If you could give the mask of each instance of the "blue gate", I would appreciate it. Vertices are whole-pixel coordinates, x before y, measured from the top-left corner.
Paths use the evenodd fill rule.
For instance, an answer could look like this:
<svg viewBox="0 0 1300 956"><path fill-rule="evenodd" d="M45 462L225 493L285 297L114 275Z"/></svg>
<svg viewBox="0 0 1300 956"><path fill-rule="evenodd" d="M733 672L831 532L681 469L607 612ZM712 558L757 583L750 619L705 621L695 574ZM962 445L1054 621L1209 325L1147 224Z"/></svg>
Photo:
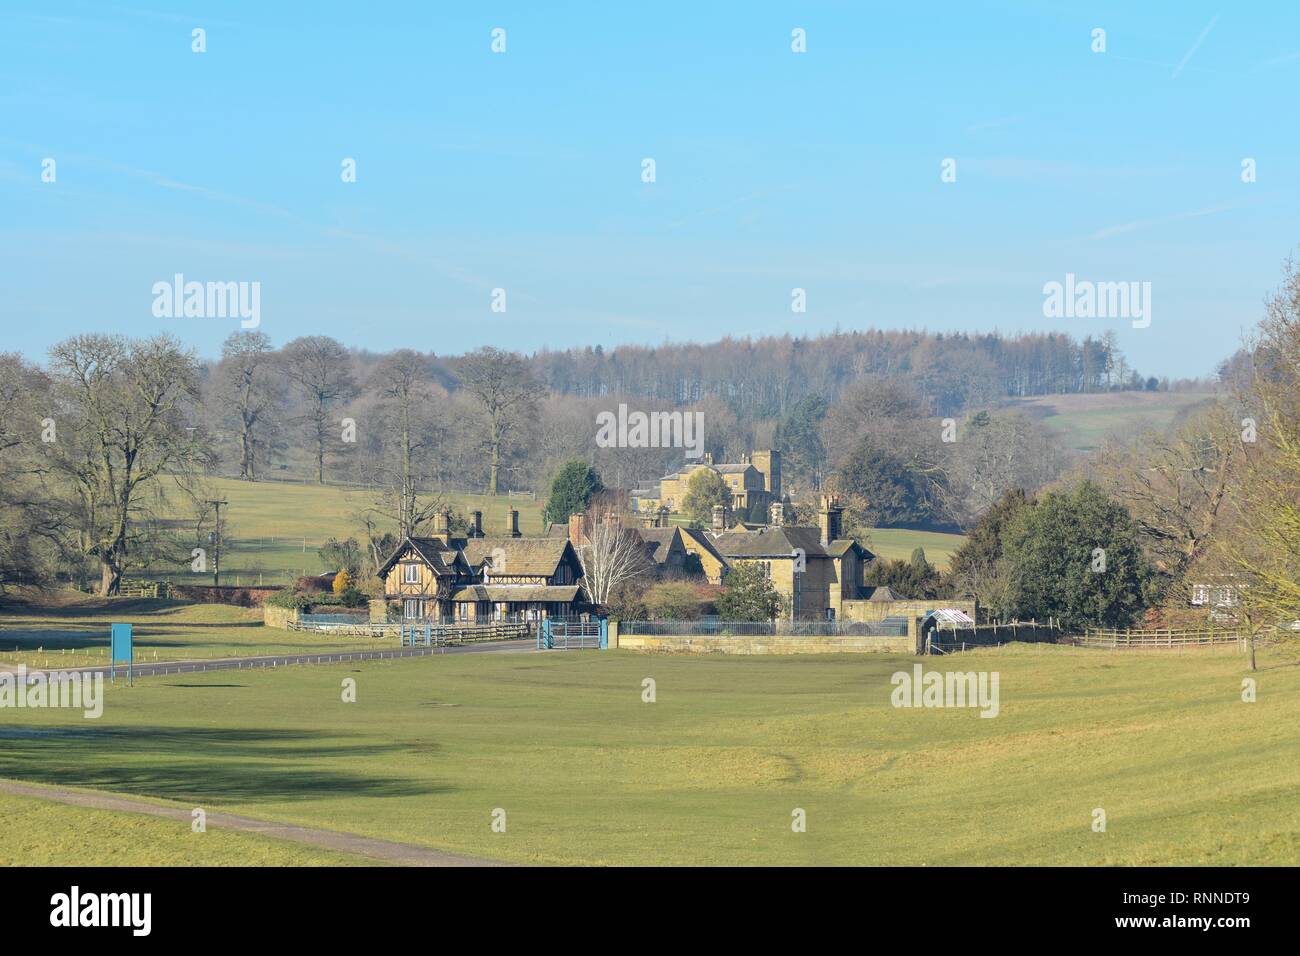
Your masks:
<svg viewBox="0 0 1300 956"><path fill-rule="evenodd" d="M568 650L573 649L608 649L607 620L602 618L590 621L553 621L549 619L544 619L538 634L537 646L539 650L546 649Z"/></svg>
<svg viewBox="0 0 1300 956"><path fill-rule="evenodd" d="M428 623L421 624L415 623L402 623L400 637L400 646L406 647L425 646L429 647L434 646L434 631L432 625Z"/></svg>

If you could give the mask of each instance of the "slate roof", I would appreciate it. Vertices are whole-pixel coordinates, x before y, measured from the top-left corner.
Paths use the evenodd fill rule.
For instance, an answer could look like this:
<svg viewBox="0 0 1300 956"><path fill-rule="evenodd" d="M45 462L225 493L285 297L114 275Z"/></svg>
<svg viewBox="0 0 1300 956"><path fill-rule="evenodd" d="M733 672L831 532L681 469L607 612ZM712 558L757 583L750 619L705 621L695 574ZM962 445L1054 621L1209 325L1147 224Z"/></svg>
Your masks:
<svg viewBox="0 0 1300 956"><path fill-rule="evenodd" d="M683 537L710 554L724 565L728 565L728 561L718 550L713 539L705 532L699 529L683 527L678 529Z"/></svg>
<svg viewBox="0 0 1300 956"><path fill-rule="evenodd" d="M490 585L474 584L457 589L451 596L452 602L467 603L480 601L503 602L555 602L572 603L578 595L579 586L508 585Z"/></svg>
<svg viewBox="0 0 1300 956"><path fill-rule="evenodd" d="M541 538L485 537L471 540L466 543L464 553L472 568L476 570L499 548L504 552L506 569L500 573L511 575L536 576L549 576L554 574L566 551L570 546L566 536Z"/></svg>
<svg viewBox="0 0 1300 956"><path fill-rule="evenodd" d="M456 566L460 553L458 549L445 544L439 538L412 537L404 540L380 568L378 574L382 578L406 551L408 543L431 568L436 576L456 575Z"/></svg>
<svg viewBox="0 0 1300 956"><path fill-rule="evenodd" d="M647 557L659 565L667 560L674 540L680 537L680 532L677 527L670 528L641 528L635 529L647 546Z"/></svg>
<svg viewBox="0 0 1300 956"><path fill-rule="evenodd" d="M821 545L819 528L786 525L777 527L767 526L754 531L730 531L717 536L713 541L716 550L729 558L789 557L799 548L809 557L841 557L848 551L855 548L860 550L866 558L874 558L873 554L853 539L838 539L825 546Z"/></svg>

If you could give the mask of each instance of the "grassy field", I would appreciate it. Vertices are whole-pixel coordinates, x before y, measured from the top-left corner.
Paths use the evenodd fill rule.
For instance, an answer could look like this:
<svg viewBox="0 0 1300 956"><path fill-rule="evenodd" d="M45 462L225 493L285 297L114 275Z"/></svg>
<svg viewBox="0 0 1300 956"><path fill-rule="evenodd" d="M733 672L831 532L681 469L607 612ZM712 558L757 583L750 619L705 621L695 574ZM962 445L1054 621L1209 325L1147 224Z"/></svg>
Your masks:
<svg viewBox="0 0 1300 956"><path fill-rule="evenodd" d="M0 866L83 866L89 864L111 866L295 866L374 865L372 860L300 846L286 841L214 829L201 834L192 833L188 822L70 806L39 799L0 794Z"/></svg>
<svg viewBox="0 0 1300 956"><path fill-rule="evenodd" d="M1080 451L1090 451L1098 448L1106 435L1135 432L1146 429L1165 430L1179 413L1211 397L1207 392L1130 392L1045 396L1017 400L1009 407L1023 412L1056 432L1065 446Z"/></svg>
<svg viewBox="0 0 1300 956"><path fill-rule="evenodd" d="M373 502L373 493L333 486L279 482L245 482L233 479L210 479L211 490L229 502L222 511L228 546L221 558L223 584L286 584L302 574L318 574L325 570L316 552L331 536L342 540L352 536L364 545L364 529L358 515ZM541 504L530 500L446 492L444 496L455 510L467 515L474 510L483 510L486 533L502 533L507 526L507 511L512 504L520 513L520 529L526 536L542 533ZM186 569L171 574L159 569L135 576L198 583L211 583L211 574L193 574Z"/></svg>
<svg viewBox="0 0 1300 956"><path fill-rule="evenodd" d="M519 862L570 864L1300 864L1300 673L1294 648L1263 654L1258 703L1241 702L1242 658L1234 652L1131 654L1040 645L1013 645L925 663L925 667L998 671L1001 713L985 720L974 710L893 708L890 677L919 659L884 655L837 655L799 658L646 656L626 651L456 656L147 679L108 689L104 716L94 722L65 711L0 710L0 777L121 792ZM188 852L191 834L180 829L150 836L161 859ZM75 828L52 833L39 858L61 858L67 840L92 852ZM36 809L6 810L2 845L39 818ZM342 703L339 687L347 676L357 680L357 702ZM807 811L807 833L790 830L795 807ZM642 680L657 682L657 703L642 703ZM1091 830L1095 807L1109 815L1106 833ZM507 832L491 832L492 813L507 813Z"/></svg>
<svg viewBox="0 0 1300 956"><path fill-rule="evenodd" d="M395 641L361 637L327 636L269 628L262 625L262 610L146 599L98 599L68 596L63 607L38 606L13 601L0 607L0 668L24 663L31 667L65 668L106 663L111 622L132 622L135 658L138 663L243 656L347 650L395 646Z"/></svg>
<svg viewBox="0 0 1300 956"><path fill-rule="evenodd" d="M871 529L866 545L876 555L885 559L909 559L914 549L919 546L924 549L929 562L946 571L949 559L965 539L963 535L904 529L881 529Z"/></svg>

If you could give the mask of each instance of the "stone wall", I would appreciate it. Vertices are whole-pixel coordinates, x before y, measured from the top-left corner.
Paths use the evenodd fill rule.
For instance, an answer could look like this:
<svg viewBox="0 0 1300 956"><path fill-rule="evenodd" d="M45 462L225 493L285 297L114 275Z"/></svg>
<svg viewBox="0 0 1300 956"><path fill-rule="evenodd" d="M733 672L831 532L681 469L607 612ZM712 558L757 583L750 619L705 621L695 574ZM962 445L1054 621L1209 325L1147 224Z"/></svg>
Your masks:
<svg viewBox="0 0 1300 956"><path fill-rule="evenodd" d="M617 620L608 623L609 647L647 652L752 655L791 655L837 653L875 653L918 654L920 618L910 619L907 636L818 637L766 636L741 637L620 635Z"/></svg>
<svg viewBox="0 0 1300 956"><path fill-rule="evenodd" d="M301 619L299 609L281 608L270 606L263 606L264 625L287 630L290 622L297 622Z"/></svg>
<svg viewBox="0 0 1300 956"><path fill-rule="evenodd" d="M634 635L620 638L617 646L622 649L658 652L751 655L769 654L780 655L839 653L874 653L913 654L910 637L697 637L649 636Z"/></svg>

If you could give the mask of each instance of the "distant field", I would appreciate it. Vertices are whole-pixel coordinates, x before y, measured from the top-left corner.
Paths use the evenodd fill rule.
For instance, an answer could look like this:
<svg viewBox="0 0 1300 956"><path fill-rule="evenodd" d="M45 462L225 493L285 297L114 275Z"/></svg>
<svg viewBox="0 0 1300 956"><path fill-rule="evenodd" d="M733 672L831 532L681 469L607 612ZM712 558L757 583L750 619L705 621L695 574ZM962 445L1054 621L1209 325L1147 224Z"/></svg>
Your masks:
<svg viewBox="0 0 1300 956"><path fill-rule="evenodd" d="M1212 397L1208 392L1117 392L1111 393L1047 396L1015 400L1009 407L1021 411L1057 432L1066 446L1079 451L1095 450L1108 434L1149 428L1162 430L1168 427L1179 412Z"/></svg>
<svg viewBox="0 0 1300 956"><path fill-rule="evenodd" d="M0 713L0 778L110 791L524 863L619 865L1294 865L1300 862L1300 762L1288 757L1300 751L1300 674L1293 646L1263 652L1257 703L1241 701L1242 656L1232 650L1140 655L1046 645L1011 645L943 659L878 654L743 658L606 651L468 655L150 678L107 688L103 717L89 721L68 710L8 709ZM19 862L66 861L70 843L88 864L120 860L121 842L98 839L117 829L96 816L46 810L37 802L0 801L1 847L34 853ZM988 720L971 710L891 707L891 675L917 666L1000 673L999 714ZM152 823L136 851L152 862L194 862L194 834ZM356 679L357 702L341 702L342 679ZM644 678L657 681L657 703L642 702ZM794 809L806 811L807 831L792 832ZM506 833L491 831L497 809L506 812ZM1106 811L1106 832L1091 829L1097 808Z"/></svg>
<svg viewBox="0 0 1300 956"><path fill-rule="evenodd" d="M964 535L937 532L882 528L871 530L865 546L879 557L890 560L910 558L914 549L920 547L924 549L928 561L942 570L947 570L948 561L965 540Z"/></svg>
<svg viewBox="0 0 1300 956"><path fill-rule="evenodd" d="M358 515L374 501L373 493L334 486L267 481L247 482L232 479L212 479L212 489L230 503L221 509L229 547L221 555L222 582L233 584L286 584L299 576L337 569L323 567L316 552L331 536L342 540L353 536L364 547L364 529ZM475 509L483 512L486 533L501 533L507 526L507 511L512 504L520 513L520 530L526 535L540 534L543 529L541 514L543 504L527 500L450 492L442 494L454 509L467 515ZM212 576L192 573L186 569L170 573L157 569L141 577L210 584Z"/></svg>

